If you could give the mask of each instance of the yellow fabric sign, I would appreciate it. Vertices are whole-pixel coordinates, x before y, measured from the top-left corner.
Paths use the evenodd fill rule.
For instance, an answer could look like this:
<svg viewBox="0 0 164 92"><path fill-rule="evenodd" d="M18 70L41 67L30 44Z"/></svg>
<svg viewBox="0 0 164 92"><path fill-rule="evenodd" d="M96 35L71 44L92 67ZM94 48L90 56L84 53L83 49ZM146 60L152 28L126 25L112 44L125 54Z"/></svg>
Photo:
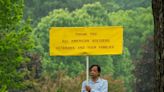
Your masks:
<svg viewBox="0 0 164 92"><path fill-rule="evenodd" d="M50 56L73 56L90 55L98 55L117 54L122 54L123 46L123 27L115 26L117 27L52 27L50 30Z"/></svg>

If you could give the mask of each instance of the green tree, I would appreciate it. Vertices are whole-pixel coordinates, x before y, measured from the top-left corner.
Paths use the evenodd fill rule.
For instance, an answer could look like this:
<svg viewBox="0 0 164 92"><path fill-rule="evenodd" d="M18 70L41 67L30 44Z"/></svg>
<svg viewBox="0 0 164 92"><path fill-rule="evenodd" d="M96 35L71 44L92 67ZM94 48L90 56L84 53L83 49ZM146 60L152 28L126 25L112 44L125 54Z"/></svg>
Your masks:
<svg viewBox="0 0 164 92"><path fill-rule="evenodd" d="M132 87L133 89L132 83L134 79L133 75L131 74L134 67L130 65L133 63L130 61L136 62L134 61L140 60L143 54L141 52L144 50L140 49L145 42L146 42L146 38L152 35L153 35L153 24L152 19L151 8L150 7L148 8L139 8L131 10L120 10L116 12L109 13L109 17L112 23L112 25L123 25L124 29L124 44L126 48L127 46L128 51L130 56L129 56L124 59L120 59L119 61L119 58L114 59L113 58L115 69L116 67L114 76L119 76L123 74L123 76L127 76L122 78L125 80L125 85L128 91L128 92L132 92ZM124 60L128 62L121 62L119 62L123 60L124 61ZM125 60L126 59L128 60ZM121 65L122 64L124 65ZM130 85L132 86L129 86Z"/></svg>
<svg viewBox="0 0 164 92"><path fill-rule="evenodd" d="M13 0L15 1L7 0L0 0L0 42L0 89L5 90L15 89L19 89L25 86L23 79L25 74L26 73L21 71L17 68L19 68L21 63L29 61L29 59L26 54L30 51L34 44L33 45L32 32L31 34L32 29L28 21L26 22L22 21L23 13L23 0Z"/></svg>
<svg viewBox="0 0 164 92"><path fill-rule="evenodd" d="M25 0L25 8L24 10L25 16L23 17L28 18L26 17L31 16L32 20L33 18L33 23L36 24L38 23L41 18L42 17L48 15L49 12L55 9L68 9L68 11L72 11L81 7L85 4L92 3L96 1L99 1L97 0L68 0L70 1L66 0Z"/></svg>
<svg viewBox="0 0 164 92"><path fill-rule="evenodd" d="M145 40L148 36L153 35L153 18L151 12L152 12L150 7L146 8L139 8L131 10L120 10L117 12L109 13L109 17L112 23L112 25L123 25L124 29L124 43L125 45L129 50L131 54L133 60L135 60L141 58L142 54L140 53L141 51L141 49L140 49L142 45L145 41Z"/></svg>
<svg viewBox="0 0 164 92"><path fill-rule="evenodd" d="M37 23L41 18L42 17L47 15L48 13L49 12L55 9L68 9L68 11L73 11L80 8L85 4L92 4L96 2L100 2L109 12L116 11L120 9L126 10L129 9L133 9L137 7L146 7L151 6L151 0L136 0L138 1L134 0L68 0L70 1L66 0L25 0L25 10L24 12L26 16L24 17L31 16L32 18L34 23Z"/></svg>
<svg viewBox="0 0 164 92"><path fill-rule="evenodd" d="M151 37L148 37L145 43L144 45L143 43L143 47L142 50L143 48L142 55L143 53L141 60L136 62L135 63L135 70L136 84L134 85L136 85L135 89L136 88L135 90L138 92L154 92L155 84L154 85L155 79L155 68L154 64L155 66L154 57L154 43L152 35Z"/></svg>
<svg viewBox="0 0 164 92"><path fill-rule="evenodd" d="M134 9L137 7L146 7L144 8L151 6L151 0L136 0L138 1L134 0L115 0L115 1L120 7L120 8L125 10Z"/></svg>
<svg viewBox="0 0 164 92"><path fill-rule="evenodd" d="M127 92L133 92L133 90L134 76L132 72L134 70L134 66L132 61L130 53L128 49L128 48L125 47L124 50L123 55L119 55L115 56L112 57L113 61L114 71L115 71L113 75L113 77L117 79L118 78L122 79L123 81L124 79L124 84Z"/></svg>

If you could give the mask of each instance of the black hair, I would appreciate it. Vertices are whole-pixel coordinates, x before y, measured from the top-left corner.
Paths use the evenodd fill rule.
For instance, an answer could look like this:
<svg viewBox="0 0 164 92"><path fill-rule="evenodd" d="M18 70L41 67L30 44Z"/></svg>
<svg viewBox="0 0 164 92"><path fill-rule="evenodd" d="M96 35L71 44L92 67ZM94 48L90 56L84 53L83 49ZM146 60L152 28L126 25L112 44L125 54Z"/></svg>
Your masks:
<svg viewBox="0 0 164 92"><path fill-rule="evenodd" d="M92 68L96 66L99 73L101 73L101 69L99 65L94 65L90 66L89 70L90 72Z"/></svg>

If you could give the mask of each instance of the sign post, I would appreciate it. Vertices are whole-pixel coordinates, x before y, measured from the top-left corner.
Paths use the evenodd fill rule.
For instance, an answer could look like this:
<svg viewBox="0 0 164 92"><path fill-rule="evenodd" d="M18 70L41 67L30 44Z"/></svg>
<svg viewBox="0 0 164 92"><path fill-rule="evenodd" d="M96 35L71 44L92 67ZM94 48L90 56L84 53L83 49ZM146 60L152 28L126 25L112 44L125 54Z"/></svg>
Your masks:
<svg viewBox="0 0 164 92"><path fill-rule="evenodd" d="M86 56L86 78L87 84L88 86L89 76L89 56Z"/></svg>

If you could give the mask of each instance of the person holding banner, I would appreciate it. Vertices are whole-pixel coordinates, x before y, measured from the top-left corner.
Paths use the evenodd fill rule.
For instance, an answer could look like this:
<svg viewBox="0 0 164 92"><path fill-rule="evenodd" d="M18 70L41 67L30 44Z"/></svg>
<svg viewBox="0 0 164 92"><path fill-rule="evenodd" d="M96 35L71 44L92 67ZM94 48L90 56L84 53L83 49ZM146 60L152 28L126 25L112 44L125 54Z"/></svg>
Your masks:
<svg viewBox="0 0 164 92"><path fill-rule="evenodd" d="M81 92L108 92L108 81L101 78L100 77L101 69L99 65L92 65L89 69L90 74L91 78L88 82L87 84L87 81L85 81L82 83L82 87Z"/></svg>

